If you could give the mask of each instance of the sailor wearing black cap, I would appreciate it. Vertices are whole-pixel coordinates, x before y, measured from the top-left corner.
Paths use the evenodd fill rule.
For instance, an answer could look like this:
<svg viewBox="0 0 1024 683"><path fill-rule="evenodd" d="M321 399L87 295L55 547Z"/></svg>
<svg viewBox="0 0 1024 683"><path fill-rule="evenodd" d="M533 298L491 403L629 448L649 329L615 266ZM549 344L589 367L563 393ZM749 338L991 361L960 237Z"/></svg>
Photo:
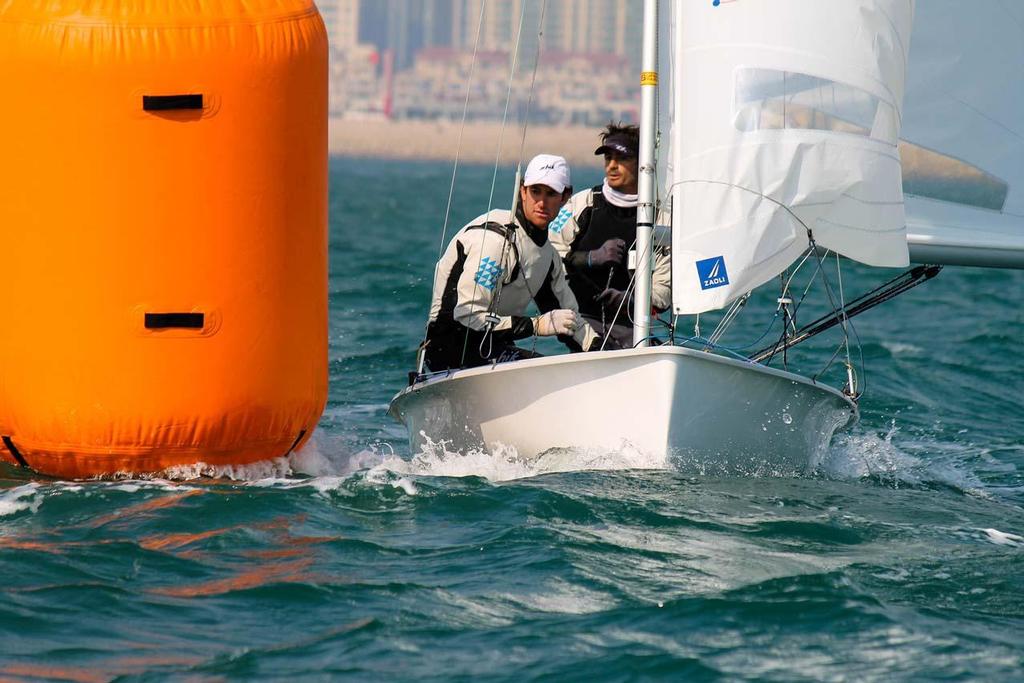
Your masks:
<svg viewBox="0 0 1024 683"><path fill-rule="evenodd" d="M604 155L605 177L603 184L574 195L549 227L549 236L554 247L564 259L569 284L578 301L581 314L602 337L611 332L604 348L625 348L632 345L631 302L626 298L632 276L628 266L628 252L633 248L636 238L639 132L637 126L609 124L601 135L602 145L595 150L595 155ZM660 311L671 305L671 267L667 249L655 249L652 289L652 306Z"/></svg>
<svg viewBox="0 0 1024 683"><path fill-rule="evenodd" d="M558 336L572 351L588 350L596 338L594 330L580 318L575 297L567 284L562 260L548 239L548 226L572 193L569 167L563 157L541 154L532 159L524 174L515 215L506 210L493 210L469 223L454 236L437 266L425 350L426 363L432 371L483 365L490 362L515 360L537 355L515 345L514 341L533 336ZM532 300L541 314L527 317L527 309Z"/></svg>

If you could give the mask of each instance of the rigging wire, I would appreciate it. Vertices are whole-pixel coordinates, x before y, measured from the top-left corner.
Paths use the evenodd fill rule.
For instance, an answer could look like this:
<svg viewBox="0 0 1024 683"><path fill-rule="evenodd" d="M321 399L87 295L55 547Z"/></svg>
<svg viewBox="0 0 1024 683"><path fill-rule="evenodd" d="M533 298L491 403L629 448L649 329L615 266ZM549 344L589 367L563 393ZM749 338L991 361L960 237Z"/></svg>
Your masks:
<svg viewBox="0 0 1024 683"><path fill-rule="evenodd" d="M849 336L846 334L845 339L846 365L848 374L848 384L850 396L858 396L857 391L856 378L850 354L849 341ZM846 307L842 276L841 263L838 252L836 254L836 265L839 288L840 302L843 306L842 311L845 324L847 318ZM861 348L862 374L866 374L866 369L863 365L863 351Z"/></svg>
<svg viewBox="0 0 1024 683"><path fill-rule="evenodd" d="M784 286L776 312L770 326L774 326L774 322L783 311L783 304L782 299L788 298L792 282L810 257L814 247L809 247L805 252L799 263L792 273ZM821 262L816 262L816 269L811 275L798 300L794 302L792 311L794 320L793 328L795 333L795 318L822 268ZM763 363L768 364L779 350L786 344L788 329L784 323L782 334ZM748 348L760 342L767 333L766 329L766 334L743 349Z"/></svg>
<svg viewBox="0 0 1024 683"><path fill-rule="evenodd" d="M716 344L736 318L746 304L750 297L751 293L747 292L741 296L731 304L729 309L709 338L709 343Z"/></svg>
<svg viewBox="0 0 1024 683"><path fill-rule="evenodd" d="M816 279L820 277L833 310L833 314L840 320L843 337L824 366L811 377L815 381L830 368L844 347L846 351L847 384L851 388L849 395L856 399L862 392L855 392L856 380L855 371L850 354L850 330L857 336L857 343L860 356L861 374L865 376L866 370L862 347L855 328L849 319L842 282L839 254L835 253L839 278L839 307L837 307L832 295L831 285L825 273L824 259L832 252L828 249L821 255L812 235L809 233L810 245L801 261L784 287L780 299L786 298L793 278L813 253L816 257L816 267L799 299L794 305L792 311L792 325L795 337L800 331L795 328L795 316L806 298ZM780 348L784 353L791 345L787 327L765 358L761 360L762 353L758 353L750 358L768 365Z"/></svg>
<svg viewBox="0 0 1024 683"><path fill-rule="evenodd" d="M845 306L847 318L851 318L897 296L934 277L941 270L941 266L931 265L924 265L914 267L852 300ZM842 313L835 311L833 313L824 315L802 327L796 336L790 338L786 343L792 346L820 333L838 324ZM774 345L750 355L750 359L761 363L775 347ZM855 327L851 323L850 327L860 345L860 340Z"/></svg>
<svg viewBox="0 0 1024 683"><path fill-rule="evenodd" d="M521 7L520 15L515 37L512 61L510 66L506 98L497 145L491 186L484 221L488 221L493 207L494 195L511 99L515 81L515 75L518 64L527 4L524 2ZM493 313L499 300L503 281L499 276L495 283L495 293L488 308L492 315L486 323L486 328L478 350L483 358L490 358L493 342L492 335L496 317ZM499 261L499 266L506 263L509 245L513 237L512 233L505 236ZM464 365L469 336L468 327L464 335L463 350L460 363ZM516 219L515 214L516 205L514 200L511 218L513 225ZM481 251L487 232L482 230L480 239ZM480 286L479 282L474 281L474 301ZM487 343L488 353L484 354L484 343ZM533 89L533 83L531 83L531 100ZM534 69L534 79L536 74L536 63Z"/></svg>
<svg viewBox="0 0 1024 683"><path fill-rule="evenodd" d="M523 129L518 157L517 180L522 164L527 132L529 125L529 118L532 107L536 78L540 60L541 49L543 38L543 26L546 14L547 0L542 0L541 9L538 22L537 42L534 57L534 61L529 91L525 116L523 122ZM518 186L515 195L518 199ZM523 6L525 12L525 1Z"/></svg>
<svg viewBox="0 0 1024 683"><path fill-rule="evenodd" d="M443 227L438 252L438 261L442 257L445 244L446 233L449 221L456 179L461 153L463 137L468 111L468 107L472 90L473 81L484 21L487 0L481 0L481 9L466 87L466 92L460 126L455 157L447 202Z"/></svg>
<svg viewBox="0 0 1024 683"><path fill-rule="evenodd" d="M543 35L543 26L546 13L547 0L543 0L538 21L537 40L534 56L534 61L528 94L527 106L523 123L523 128L514 181L513 198L511 209L511 220L515 222L520 198L520 192L519 188L522 171L522 163L526 137L529 125L529 116L532 106L535 89L536 77L539 65ZM526 11L526 3L524 2L521 9L519 30L517 37L516 53L518 54L521 33ZM535 300L535 294L530 286L529 280L524 272L523 281L531 300ZM492 300L492 311L496 309L500 301L501 287L499 286ZM506 238L501 257L504 262L510 240ZM535 353L537 337L536 332L533 336L533 349ZM492 196L494 188L494 182L492 178ZM496 159L495 176L497 172L497 161ZM506 111L507 113L508 100L506 100ZM512 69L514 74L515 62Z"/></svg>
<svg viewBox="0 0 1024 683"><path fill-rule="evenodd" d="M516 70L518 66L518 60L527 3L523 2L522 5L514 43L513 55L509 73L505 104L500 128L490 191L488 201L487 211L490 212L493 206L494 193L501 156L503 142L514 83Z"/></svg>
<svg viewBox="0 0 1024 683"><path fill-rule="evenodd" d="M861 342L855 326L850 322L846 304L843 302L843 308L838 312L841 316L840 323L843 328L847 360L846 364L848 375L849 394L854 400L858 399L866 389L867 383L866 363ZM850 357L849 342L849 335L847 331L847 325L856 338L860 364L862 381L859 392L857 391L855 371ZM829 368L842 348L841 344L833 354L828 364L811 378L815 380ZM839 275L840 297L843 301L843 288L838 252L836 253L837 271Z"/></svg>
<svg viewBox="0 0 1024 683"><path fill-rule="evenodd" d="M840 297L840 306L837 307L831 284L824 272L824 257L815 250L814 253L820 265L821 279L827 296L834 313L840 316L840 324L843 334L843 341L826 366L818 373L814 376L814 380L829 368L841 349L844 343L848 349L850 329L856 330L849 320L845 307L842 303L842 297ZM812 234L809 230L808 235L812 248L816 246ZM861 357L863 363L863 352L861 348ZM852 367L848 365L848 371L852 371ZM859 337L858 338L858 346L860 346Z"/></svg>
<svg viewBox="0 0 1024 683"><path fill-rule="evenodd" d="M481 39L487 0L481 0L481 9L474 44L469 73L467 78L466 91L458 136L457 145L442 231L439 244L438 256L435 265L431 293L433 298L433 290L437 283L438 270L445 246L447 230L449 223L454 191L461 153L463 139L478 53ZM424 367L426 346L428 342L428 332L430 321L430 309L428 308L427 320L424 330L424 337L419 349L416 371L417 375L423 375Z"/></svg>
<svg viewBox="0 0 1024 683"><path fill-rule="evenodd" d="M525 115L514 182L513 199L511 207L512 220L515 221L520 197L519 187L520 183L526 136L529 125L529 116L532 106L535 89L536 77L539 66L543 33L543 25L546 12L547 0L543 0L538 22L537 41ZM499 286L492 301L492 310L497 307L502 292ZM529 281L524 275L524 283L532 301L535 294L530 287ZM520 21L520 32L525 15L526 5L525 1L522 6ZM508 245L507 239L501 255L504 260ZM536 335L534 335L534 351L536 346ZM497 170L497 160L496 162L495 174ZM494 186L492 179L492 194Z"/></svg>

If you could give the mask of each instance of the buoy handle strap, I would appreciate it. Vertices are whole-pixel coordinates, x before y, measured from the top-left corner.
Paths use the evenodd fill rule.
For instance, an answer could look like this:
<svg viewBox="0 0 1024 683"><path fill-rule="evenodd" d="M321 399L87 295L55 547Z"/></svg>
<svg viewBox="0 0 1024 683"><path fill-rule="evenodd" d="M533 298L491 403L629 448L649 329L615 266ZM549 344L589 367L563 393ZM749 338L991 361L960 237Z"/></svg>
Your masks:
<svg viewBox="0 0 1024 683"><path fill-rule="evenodd" d="M179 312L157 313L146 312L144 322L146 329L183 328L192 329L203 329L205 322L205 317L203 312Z"/></svg>
<svg viewBox="0 0 1024 683"><path fill-rule="evenodd" d="M143 109L146 111L161 111L191 109L197 109L201 110L203 107L203 94L177 94L175 95L143 95Z"/></svg>

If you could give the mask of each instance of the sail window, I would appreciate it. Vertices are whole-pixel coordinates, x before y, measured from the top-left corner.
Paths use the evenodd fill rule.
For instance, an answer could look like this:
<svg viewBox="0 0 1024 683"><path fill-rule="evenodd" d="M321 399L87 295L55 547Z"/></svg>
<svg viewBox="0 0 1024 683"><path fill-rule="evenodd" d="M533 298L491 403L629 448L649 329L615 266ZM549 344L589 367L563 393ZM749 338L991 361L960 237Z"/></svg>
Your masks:
<svg viewBox="0 0 1024 683"><path fill-rule="evenodd" d="M788 129L812 129L860 135L895 145L897 141L896 112L889 103L859 88L846 84L801 73L760 68L740 68L735 72L734 121L736 127L743 132Z"/></svg>

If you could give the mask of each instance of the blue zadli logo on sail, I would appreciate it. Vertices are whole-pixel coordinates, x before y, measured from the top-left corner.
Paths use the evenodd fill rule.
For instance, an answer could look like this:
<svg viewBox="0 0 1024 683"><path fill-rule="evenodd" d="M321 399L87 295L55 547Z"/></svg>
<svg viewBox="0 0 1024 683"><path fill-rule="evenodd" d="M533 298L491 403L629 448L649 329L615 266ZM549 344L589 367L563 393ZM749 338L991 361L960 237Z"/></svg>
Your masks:
<svg viewBox="0 0 1024 683"><path fill-rule="evenodd" d="M728 285L729 281L723 255L710 258L695 262L702 290Z"/></svg>

